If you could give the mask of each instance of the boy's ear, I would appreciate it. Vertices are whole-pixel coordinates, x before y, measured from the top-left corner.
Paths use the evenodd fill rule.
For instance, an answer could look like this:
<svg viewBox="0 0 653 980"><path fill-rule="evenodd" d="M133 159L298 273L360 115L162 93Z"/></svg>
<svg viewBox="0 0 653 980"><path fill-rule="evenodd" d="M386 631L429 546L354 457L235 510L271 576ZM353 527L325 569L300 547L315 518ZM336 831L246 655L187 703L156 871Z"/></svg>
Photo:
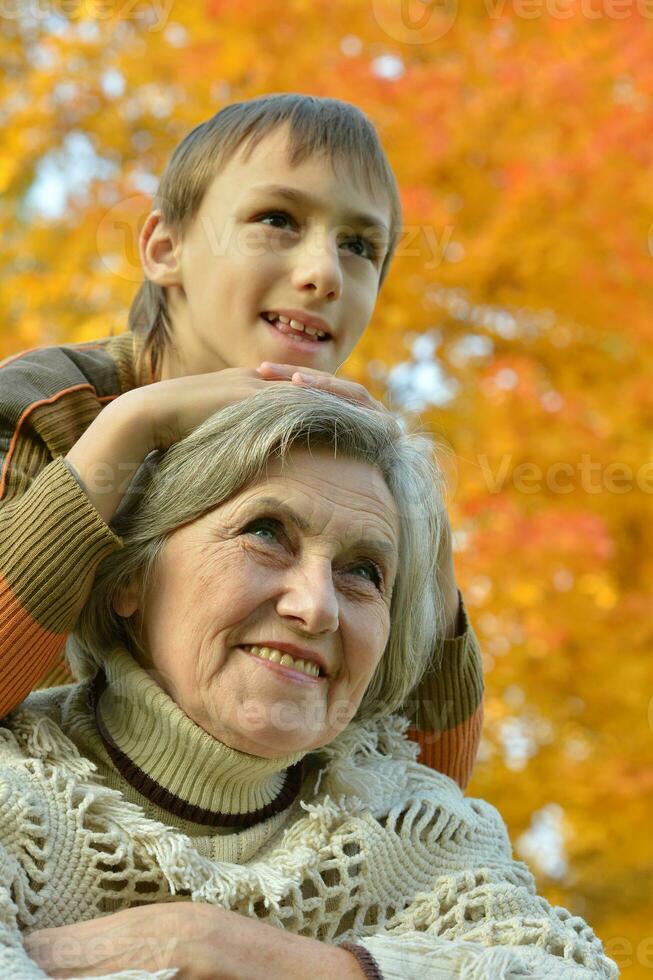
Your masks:
<svg viewBox="0 0 653 980"><path fill-rule="evenodd" d="M162 219L161 211L157 209L149 214L139 235L139 250L144 273L147 279L161 286L167 286L182 285L179 242L178 236L166 226Z"/></svg>
<svg viewBox="0 0 653 980"><path fill-rule="evenodd" d="M112 604L114 611L123 618L130 618L139 608L139 593L135 584L130 584L119 589L113 597Z"/></svg>

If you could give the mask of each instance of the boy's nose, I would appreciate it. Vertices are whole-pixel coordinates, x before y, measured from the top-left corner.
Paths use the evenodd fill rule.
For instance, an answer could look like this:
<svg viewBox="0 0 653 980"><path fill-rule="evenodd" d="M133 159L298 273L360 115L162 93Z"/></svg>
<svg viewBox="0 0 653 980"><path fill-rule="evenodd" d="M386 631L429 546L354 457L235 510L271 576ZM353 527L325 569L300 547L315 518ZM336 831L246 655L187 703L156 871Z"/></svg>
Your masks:
<svg viewBox="0 0 653 980"><path fill-rule="evenodd" d="M304 290L308 287L312 288L318 296L336 299L341 295L343 282L340 258L337 243L327 239L325 235L317 236L310 236L298 250L293 273L293 285L300 290Z"/></svg>

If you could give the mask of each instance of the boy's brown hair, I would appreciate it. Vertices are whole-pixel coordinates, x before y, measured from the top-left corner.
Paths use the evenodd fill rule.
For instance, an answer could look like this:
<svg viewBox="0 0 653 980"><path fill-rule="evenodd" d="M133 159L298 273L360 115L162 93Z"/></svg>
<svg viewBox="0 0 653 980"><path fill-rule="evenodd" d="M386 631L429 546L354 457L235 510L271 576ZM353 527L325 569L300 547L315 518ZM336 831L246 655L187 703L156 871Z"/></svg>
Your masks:
<svg viewBox="0 0 653 980"><path fill-rule="evenodd" d="M192 130L175 149L163 173L153 200L153 210L158 208L167 227L183 235L197 213L212 181L244 143L246 159L263 137L284 124L289 125L289 151L291 165L295 166L314 155L325 155L335 169L342 164L348 166L356 181L366 186L371 193L380 187L387 193L390 205L390 237L388 250L380 271L379 289L383 283L397 245L402 221L401 203L396 179L374 126L365 114L354 105L340 100L290 93L281 93L262 96L244 102L232 103ZM137 367L137 376L143 376L142 369L145 364L150 381L157 379L160 361L171 327L164 288L146 279L139 288L130 308L128 320L129 330L146 335Z"/></svg>

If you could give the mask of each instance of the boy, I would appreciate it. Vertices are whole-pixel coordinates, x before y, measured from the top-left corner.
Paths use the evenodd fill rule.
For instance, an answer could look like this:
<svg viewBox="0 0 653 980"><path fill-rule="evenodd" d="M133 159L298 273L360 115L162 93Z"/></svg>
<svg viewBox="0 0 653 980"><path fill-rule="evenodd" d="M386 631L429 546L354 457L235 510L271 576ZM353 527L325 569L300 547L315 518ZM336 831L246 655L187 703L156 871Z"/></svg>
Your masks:
<svg viewBox="0 0 653 980"><path fill-rule="evenodd" d="M396 181L373 128L362 112L347 103L287 93L230 105L188 134L171 156L139 240L145 279L130 309L128 332L92 343L38 349L4 361L0 375L0 590L0 717L21 701L45 673L44 686L69 681L61 660L66 640L89 593L98 563L122 544L108 526L134 474L150 451L168 447L220 408L275 382L310 383L369 405L375 404L364 388L333 376L367 327L397 243L402 219ZM406 712L416 725L409 733L423 746L420 760L467 785L481 732L483 680L478 647L456 587L449 539L441 556L441 587L448 617L441 665L426 674Z"/></svg>

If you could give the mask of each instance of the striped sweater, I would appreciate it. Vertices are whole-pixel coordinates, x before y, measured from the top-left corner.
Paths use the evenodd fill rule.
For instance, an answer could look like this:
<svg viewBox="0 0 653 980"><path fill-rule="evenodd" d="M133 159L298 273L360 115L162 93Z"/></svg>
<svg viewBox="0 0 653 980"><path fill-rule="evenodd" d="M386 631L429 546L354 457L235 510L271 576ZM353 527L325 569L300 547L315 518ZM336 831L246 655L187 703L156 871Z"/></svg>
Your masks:
<svg viewBox="0 0 653 980"><path fill-rule="evenodd" d="M64 647L88 596L100 561L123 545L89 500L63 458L107 403L150 379L136 377L136 361L143 344L142 336L129 332L87 343L35 348L0 362L0 718L22 701L36 687L49 687L72 680L65 663ZM425 675L402 711L412 722L407 734L421 746L420 762L453 778L464 788L469 780L478 747L483 713L483 678L479 643L468 621L461 596L461 632L443 644L441 662Z"/></svg>

